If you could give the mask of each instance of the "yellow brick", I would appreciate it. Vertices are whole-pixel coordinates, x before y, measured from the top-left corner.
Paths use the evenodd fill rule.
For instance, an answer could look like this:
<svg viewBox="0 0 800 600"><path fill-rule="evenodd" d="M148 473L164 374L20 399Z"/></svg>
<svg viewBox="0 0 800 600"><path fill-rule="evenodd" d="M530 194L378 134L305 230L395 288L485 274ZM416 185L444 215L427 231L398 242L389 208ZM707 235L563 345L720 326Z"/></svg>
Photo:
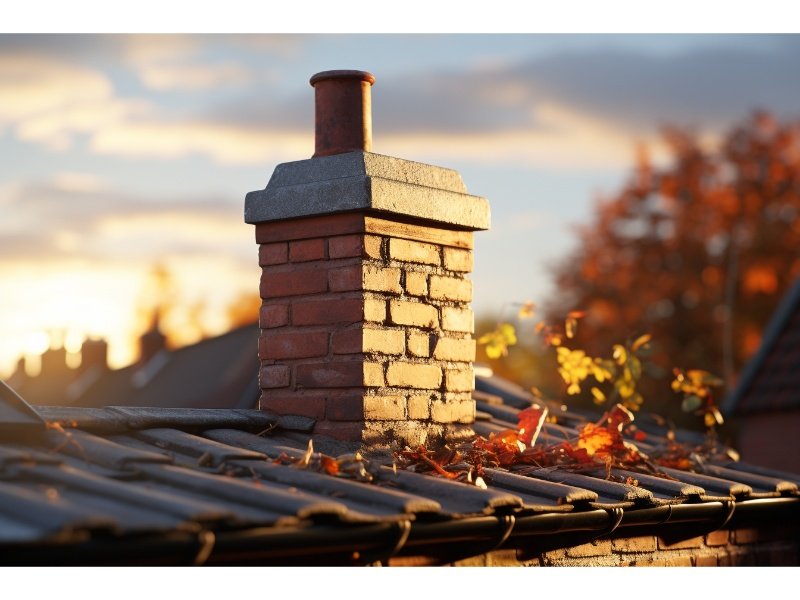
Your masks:
<svg viewBox="0 0 800 600"><path fill-rule="evenodd" d="M380 323L384 322L387 316L386 311L386 302L383 298L371 297L366 297L364 300L364 317L365 321Z"/></svg>
<svg viewBox="0 0 800 600"><path fill-rule="evenodd" d="M474 315L473 311L467 308L447 307L442 307L442 328L448 331L452 331L470 333L474 333Z"/></svg>
<svg viewBox="0 0 800 600"><path fill-rule="evenodd" d="M438 314L438 310L434 306L422 303L397 300L391 300L389 304L389 313L391 321L396 324L403 325L408 325L426 328L437 328L439 323Z"/></svg>
<svg viewBox="0 0 800 600"><path fill-rule="evenodd" d="M411 356L426 358L430 356L430 335L431 334L413 331L408 332L408 351Z"/></svg>
<svg viewBox="0 0 800 600"><path fill-rule="evenodd" d="M437 389L441 386L442 378L442 370L438 366L425 364L418 364L403 362L391 362L388 367L386 377L387 385L391 386L421 389Z"/></svg>
<svg viewBox="0 0 800 600"><path fill-rule="evenodd" d="M406 418L405 411L405 398L402 396L364 396L364 418L368 420L402 420Z"/></svg>
<svg viewBox="0 0 800 600"><path fill-rule="evenodd" d="M439 360L471 362L475 360L476 345L474 340L470 338L465 339L461 339L442 337L437 342L434 350L433 357Z"/></svg>
<svg viewBox="0 0 800 600"><path fill-rule="evenodd" d="M472 283L470 280L451 277L436 276L432 275L430 281L430 289L429 294L431 299L439 299L469 302L472 298Z"/></svg>
<svg viewBox="0 0 800 600"><path fill-rule="evenodd" d="M446 269L459 272L468 272L472 271L473 265L473 255L472 251L452 248L444 248L444 265Z"/></svg>
<svg viewBox="0 0 800 600"><path fill-rule="evenodd" d="M363 375L364 385L368 387L383 387L385 383L382 363L365 362L363 366Z"/></svg>
<svg viewBox="0 0 800 600"><path fill-rule="evenodd" d="M427 274L413 271L408 272L406 272L405 281L405 288L407 293L414 296L428 296Z"/></svg>
<svg viewBox="0 0 800 600"><path fill-rule="evenodd" d="M365 257L371 258L379 260L382 258L381 251L382 238L378 236L366 235L364 237L364 253Z"/></svg>
<svg viewBox="0 0 800 600"><path fill-rule="evenodd" d="M371 265L364 265L362 275L363 286L365 290L389 292L398 294L402 292L400 284L400 269L396 268L388 268L378 267Z"/></svg>
<svg viewBox="0 0 800 600"><path fill-rule="evenodd" d="M411 419L426 420L430 418L430 399L429 395L413 395L408 398L407 404L408 410L408 418Z"/></svg>
<svg viewBox="0 0 800 600"><path fill-rule="evenodd" d="M389 257L394 260L426 264L440 266L441 262L439 247L433 244L396 238L389 239Z"/></svg>
<svg viewBox="0 0 800 600"><path fill-rule="evenodd" d="M380 329L365 328L363 332L362 347L363 352L371 352L395 355L403 354L405 350L405 334L403 330Z"/></svg>
<svg viewBox="0 0 800 600"><path fill-rule="evenodd" d="M448 391L473 391L475 382L473 369L471 365L467 368L463 369L446 369L444 373L445 377L445 389Z"/></svg>

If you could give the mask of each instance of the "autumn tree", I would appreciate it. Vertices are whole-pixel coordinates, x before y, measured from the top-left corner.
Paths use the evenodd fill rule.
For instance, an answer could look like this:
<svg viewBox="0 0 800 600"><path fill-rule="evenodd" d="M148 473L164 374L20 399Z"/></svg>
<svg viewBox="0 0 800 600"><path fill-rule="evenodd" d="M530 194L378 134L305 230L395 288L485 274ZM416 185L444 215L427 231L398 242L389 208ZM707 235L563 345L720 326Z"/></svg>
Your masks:
<svg viewBox="0 0 800 600"><path fill-rule="evenodd" d="M671 401L668 383L673 367L691 366L720 374L730 390L745 361L757 350L763 330L782 295L800 274L800 123L781 123L767 113L756 113L709 148L689 129L667 128L663 135L670 157L667 166L654 166L642 150L629 182L614 196L600 200L591 222L577 228L578 247L555 267L556 293L547 311L551 319L563 319L565 307L583 308L587 312L575 341L590 353L605 354L613 344L646 332L652 334L655 349L654 362L663 366L662 380L643 390L650 409L658 410Z"/></svg>

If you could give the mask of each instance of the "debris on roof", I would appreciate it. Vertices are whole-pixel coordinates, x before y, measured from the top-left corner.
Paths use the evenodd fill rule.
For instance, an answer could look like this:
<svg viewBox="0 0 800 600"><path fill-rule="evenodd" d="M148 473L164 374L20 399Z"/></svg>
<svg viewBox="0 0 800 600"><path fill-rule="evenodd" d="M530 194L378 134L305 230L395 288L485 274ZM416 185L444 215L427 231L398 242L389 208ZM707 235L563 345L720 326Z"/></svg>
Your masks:
<svg viewBox="0 0 800 600"><path fill-rule="evenodd" d="M714 460L697 473L665 469L671 480L612 467L613 480L607 480L605 470L569 471L531 467L519 472L495 466L482 471L485 487L398 469L389 461L352 456L324 458L307 445L313 419L279 417L255 410L41 407L34 412L3 386L0 418L27 422L26 431L10 436L0 427L0 561L4 564L84 564L243 563L363 564L422 553L449 560L456 554L479 554L491 546L516 547L571 532L589 540L611 531L647 525L666 532L672 524L689 523L711 532L723 525L796 518L800 511L799 476L768 471L729 460ZM475 429L486 434L507 428L520 412L516 406L479 402L480 418ZM556 440L577 431L576 424L589 422L589 416L564 412L566 416L543 426L541 435ZM668 440L642 423L649 449L663 446ZM490 377L494 389L514 389Z"/></svg>

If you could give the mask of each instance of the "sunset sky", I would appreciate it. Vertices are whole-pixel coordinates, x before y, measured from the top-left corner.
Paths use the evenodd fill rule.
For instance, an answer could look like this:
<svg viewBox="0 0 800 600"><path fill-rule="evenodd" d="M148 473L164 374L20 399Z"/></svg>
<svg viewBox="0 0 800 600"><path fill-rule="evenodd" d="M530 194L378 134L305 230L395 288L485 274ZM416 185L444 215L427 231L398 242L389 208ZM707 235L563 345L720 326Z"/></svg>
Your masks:
<svg viewBox="0 0 800 600"><path fill-rule="evenodd" d="M612 194L625 180L639 143L648 143L655 161L663 157L657 141L658 128L665 123L695 126L710 141L756 108L768 108L780 117L800 117L800 36L686 35L28 35L1 34L0 43L0 376L9 374L20 352L39 353L49 344L45 333L58 330L72 348L86 335L107 337L115 367L134 359L130 341L140 325L134 307L148 301L149 273L160 264L172 275L173 301L182 307L169 327L186 333L184 342L226 330L226 306L258 288L257 250L252 229L242 218L245 193L264 187L277 163L310 157L313 152L313 91L307 80L316 72L331 69L359 69L373 72L373 151L459 170L470 192L490 199L493 229L476 234L475 312L498 314L505 302L545 299L551 287L546 267L568 251L576 239L569 226L586 221L599 194ZM203 332L190 325L199 319Z"/></svg>

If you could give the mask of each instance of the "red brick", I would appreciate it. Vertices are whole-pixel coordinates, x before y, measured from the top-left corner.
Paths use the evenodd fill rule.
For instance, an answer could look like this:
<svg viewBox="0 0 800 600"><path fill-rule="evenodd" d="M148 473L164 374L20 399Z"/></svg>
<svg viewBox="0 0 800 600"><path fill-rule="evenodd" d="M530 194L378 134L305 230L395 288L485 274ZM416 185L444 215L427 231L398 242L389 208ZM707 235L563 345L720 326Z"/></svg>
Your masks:
<svg viewBox="0 0 800 600"><path fill-rule="evenodd" d="M432 275L430 279L430 288L429 295L433 299L451 300L469 302L472 298L472 281L465 279Z"/></svg>
<svg viewBox="0 0 800 600"><path fill-rule="evenodd" d="M700 567L714 567L718 566L718 561L716 555L696 555L695 558L695 566Z"/></svg>
<svg viewBox="0 0 800 600"><path fill-rule="evenodd" d="M729 538L729 530L718 530L710 533L706 535L705 541L706 545L711 546L720 546L727 545Z"/></svg>
<svg viewBox="0 0 800 600"><path fill-rule="evenodd" d="M359 360L349 362L331 362L304 364L298 365L295 369L295 385L299 387L318 388L361 387L363 383L363 364Z"/></svg>
<svg viewBox="0 0 800 600"><path fill-rule="evenodd" d="M259 265L262 266L273 265L286 263L288 259L288 244L284 243L277 243L273 244L264 244L259 247Z"/></svg>
<svg viewBox="0 0 800 600"><path fill-rule="evenodd" d="M567 556L572 557L590 557L607 555L611 553L611 542L608 540L599 540L571 547L566 549Z"/></svg>
<svg viewBox="0 0 800 600"><path fill-rule="evenodd" d="M364 396L364 418L368 420L401 420L405 419L406 413L405 398L402 396Z"/></svg>
<svg viewBox="0 0 800 600"><path fill-rule="evenodd" d="M473 311L467 308L447 307L442 307L442 329L449 331L472 333L474 332L474 315Z"/></svg>
<svg viewBox="0 0 800 600"><path fill-rule="evenodd" d="M285 415L294 415L305 416L320 419L324 417L326 401L323 396L280 395L276 395L272 392L266 392L261 394L259 407L263 410Z"/></svg>
<svg viewBox="0 0 800 600"><path fill-rule="evenodd" d="M389 314L392 322L399 325L408 325L432 329L437 328L439 323L438 314L438 310L434 306L422 303L397 300L391 300L389 304Z"/></svg>
<svg viewBox="0 0 800 600"><path fill-rule="evenodd" d="M389 364L386 375L387 384L391 386L421 389L438 389L442 381L442 370L438 366L427 364L419 364L397 361Z"/></svg>
<svg viewBox="0 0 800 600"><path fill-rule="evenodd" d="M352 395L351 396L333 397L328 397L326 407L326 419L330 421L356 421L364 419L364 400L362 395Z"/></svg>
<svg viewBox="0 0 800 600"><path fill-rule="evenodd" d="M262 298L268 298L318 293L327 291L327 269L318 269L296 270L281 272L268 272L264 269L261 279L260 292Z"/></svg>
<svg viewBox="0 0 800 600"><path fill-rule="evenodd" d="M363 232L365 228L365 218L363 213L338 213L340 214L318 216L257 224L255 228L256 242L261 244L274 242L291 241Z"/></svg>
<svg viewBox="0 0 800 600"><path fill-rule="evenodd" d="M675 550L673 549L685 549L698 548L703 545L703 536L696 536L688 539L677 541L669 545L662 537L658 537L658 547L661 549Z"/></svg>
<svg viewBox="0 0 800 600"><path fill-rule="evenodd" d="M289 242L289 258L291 262L305 262L323 259L326 257L326 248L325 239L321 238L295 241Z"/></svg>
<svg viewBox="0 0 800 600"><path fill-rule="evenodd" d="M365 265L363 269L362 278L363 289L371 291L387 292L392 293L399 294L403 291L400 285L400 269L391 267L387 268L378 267L370 265Z"/></svg>
<svg viewBox="0 0 800 600"><path fill-rule="evenodd" d="M404 286L407 293L413 296L423 297L428 295L427 274L414 271L408 271L405 275L405 279Z"/></svg>
<svg viewBox="0 0 800 600"><path fill-rule="evenodd" d="M748 528L746 529L739 529L732 531L733 537L733 543L737 544L737 545L754 543L759 541L760 537L760 533L758 529L752 528Z"/></svg>
<svg viewBox="0 0 800 600"><path fill-rule="evenodd" d="M671 567L692 567L693 565L691 557L687 556L666 556L664 566Z"/></svg>
<svg viewBox="0 0 800 600"><path fill-rule="evenodd" d="M348 266L329 270L328 277L329 289L334 292L345 291L353 291L362 289L362 269L361 265L352 265Z"/></svg>
<svg viewBox="0 0 800 600"><path fill-rule="evenodd" d="M359 327L352 329L341 330L332 334L332 350L334 354L357 354L362 352L362 329Z"/></svg>
<svg viewBox="0 0 800 600"><path fill-rule="evenodd" d="M291 309L292 325L314 325L337 324L356 323L362 320L364 308L364 303L361 298L355 297L338 299L328 296L323 299L293 302Z"/></svg>
<svg viewBox="0 0 800 600"><path fill-rule="evenodd" d="M353 257L359 257L362 255L363 241L363 235L355 235L339 236L333 237L328 240L328 251L330 259Z"/></svg>
<svg viewBox="0 0 800 600"><path fill-rule="evenodd" d="M346 421L318 421L315 426L314 431L314 435L319 435L326 436L343 441L361 441L364 429L364 425L363 421L356 421L352 422Z"/></svg>
<svg viewBox="0 0 800 600"><path fill-rule="evenodd" d="M389 257L394 260L439 266L441 263L440 250L438 246L433 244L421 242L411 241L403 239L394 238L389 240Z"/></svg>
<svg viewBox="0 0 800 600"><path fill-rule="evenodd" d="M292 332L290 333L265 333L260 336L259 343L259 356L262 360L277 359L292 359L318 357L328 355L328 332Z"/></svg>
<svg viewBox="0 0 800 600"><path fill-rule="evenodd" d="M613 551L623 553L632 553L651 552L657 550L657 544L655 536L637 536L614 539L612 541L612 547Z"/></svg>
<svg viewBox="0 0 800 600"><path fill-rule="evenodd" d="M270 389L275 388L288 387L290 383L290 370L288 366L284 365L265 365L260 368L259 375L259 384L262 389Z"/></svg>
<svg viewBox="0 0 800 600"><path fill-rule="evenodd" d="M275 328L287 325L289 322L289 308L287 304L266 304L261 306L259 314L259 327L263 329Z"/></svg>
<svg viewBox="0 0 800 600"><path fill-rule="evenodd" d="M466 339L461 339L442 337L438 339L434 348L433 357L438 360L471 362L475 360L476 345L475 340L470 338Z"/></svg>
<svg viewBox="0 0 800 600"><path fill-rule="evenodd" d="M446 269L458 272L468 272L472 271L473 265L473 254L471 251L451 248L444 248L444 265Z"/></svg>

